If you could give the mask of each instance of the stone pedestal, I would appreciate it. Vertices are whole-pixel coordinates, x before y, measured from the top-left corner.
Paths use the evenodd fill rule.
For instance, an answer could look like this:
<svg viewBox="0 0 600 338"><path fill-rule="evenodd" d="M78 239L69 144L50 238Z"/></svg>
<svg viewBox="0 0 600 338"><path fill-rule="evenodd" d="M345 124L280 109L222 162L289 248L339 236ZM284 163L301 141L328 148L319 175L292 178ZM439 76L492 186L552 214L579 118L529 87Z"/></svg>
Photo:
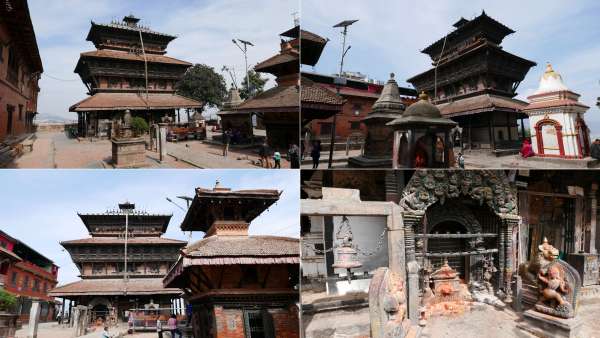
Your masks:
<svg viewBox="0 0 600 338"><path fill-rule="evenodd" d="M528 310L523 313L525 321L517 325L521 329L531 333L538 337L577 338L581 337L580 333L582 328L583 322L578 317L567 319L560 318L548 315L532 310Z"/></svg>
<svg viewBox="0 0 600 338"><path fill-rule="evenodd" d="M27 337L30 338L37 338L38 326L41 307L40 306L40 302L36 300L34 300L31 307L30 311L30 315L28 329L28 333Z"/></svg>
<svg viewBox="0 0 600 338"><path fill-rule="evenodd" d="M0 337L14 337L17 327L17 321L19 316L16 314L0 312Z"/></svg>
<svg viewBox="0 0 600 338"><path fill-rule="evenodd" d="M112 144L112 163L115 168L133 168L145 166L145 140L142 138L114 138L111 140Z"/></svg>

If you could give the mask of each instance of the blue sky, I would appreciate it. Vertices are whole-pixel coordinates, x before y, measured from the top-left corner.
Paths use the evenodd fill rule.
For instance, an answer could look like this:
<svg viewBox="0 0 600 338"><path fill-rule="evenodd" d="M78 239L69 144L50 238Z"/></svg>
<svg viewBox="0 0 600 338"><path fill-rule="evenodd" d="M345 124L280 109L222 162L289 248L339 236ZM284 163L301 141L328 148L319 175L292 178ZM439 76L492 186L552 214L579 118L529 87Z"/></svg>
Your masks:
<svg viewBox="0 0 600 338"><path fill-rule="evenodd" d="M185 209L185 202L174 196L193 196L195 187L213 188L216 179L220 180L223 186L235 189L265 188L283 191L280 200L257 218L250 226L250 235L270 235L299 237L299 172L294 170L134 170L103 171L99 170L21 170L0 170L0 185L2 189L0 196L0 229L21 240L59 265L59 282L63 283L77 280L78 271L67 252L60 246L59 241L90 237L76 212L100 212L117 208L117 203L127 200L136 204L137 208L151 212L173 214L165 237L185 240L189 240L189 232L184 233L178 228L185 213L165 199L169 197ZM202 238L203 232L193 232L192 241Z"/></svg>
<svg viewBox="0 0 600 338"><path fill-rule="evenodd" d="M536 90L547 61L551 63L570 89L582 95L580 100L592 108L584 115L593 135L600 136L600 113L595 101L600 94L600 16L600 2L593 0L564 1L560 0L521 0L487 1L483 0L465 1L451 0L415 1L302 0L301 11L303 28L330 39L316 68L307 67L303 70L330 74L338 71L341 46L341 30L332 28L334 24L347 19L357 19L361 20L349 28L348 43L352 46L345 59L344 70L359 71L377 80L386 81L392 71L400 85L409 86L404 80L431 68L431 59L420 51L449 32L460 17L471 19L485 10L487 14L516 31L504 39L503 46L506 51L536 62L537 66L531 69L517 91L520 99L524 99Z"/></svg>
<svg viewBox="0 0 600 338"><path fill-rule="evenodd" d="M29 6L45 72L40 83L41 89L38 108L42 119L50 115L76 120L76 114L67 112L70 106L86 97L86 90L78 75L73 72L80 53L94 49L93 44L85 40L90 27L90 21L102 23L118 20L131 13L142 19L141 24L149 26L153 30L179 36L168 45L167 55L194 63L210 64L219 72L224 64L236 70L238 83L242 80L244 72L244 61L242 52L231 42L231 38L239 38L253 42L256 47L250 47L248 54L249 67L279 52L279 34L293 26L293 13L298 11L298 0L171 0L167 1L151 0L105 0L99 1L77 0L28 0ZM275 81L269 81L268 86L273 86ZM58 78L66 81L55 80L50 77Z"/></svg>

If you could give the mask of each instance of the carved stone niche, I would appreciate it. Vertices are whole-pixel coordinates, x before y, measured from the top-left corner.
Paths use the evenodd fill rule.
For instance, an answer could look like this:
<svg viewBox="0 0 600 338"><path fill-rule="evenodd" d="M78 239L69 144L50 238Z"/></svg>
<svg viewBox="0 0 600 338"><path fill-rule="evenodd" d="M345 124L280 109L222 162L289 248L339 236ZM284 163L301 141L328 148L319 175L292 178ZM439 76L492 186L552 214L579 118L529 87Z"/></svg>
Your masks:
<svg viewBox="0 0 600 338"><path fill-rule="evenodd" d="M400 338L417 336L419 328L411 324L411 322L408 318L407 305L406 284L403 278L397 273L392 272L390 269L383 267L377 269L371 281L369 288L369 305L371 329L371 337L376 338L385 338L390 337Z"/></svg>

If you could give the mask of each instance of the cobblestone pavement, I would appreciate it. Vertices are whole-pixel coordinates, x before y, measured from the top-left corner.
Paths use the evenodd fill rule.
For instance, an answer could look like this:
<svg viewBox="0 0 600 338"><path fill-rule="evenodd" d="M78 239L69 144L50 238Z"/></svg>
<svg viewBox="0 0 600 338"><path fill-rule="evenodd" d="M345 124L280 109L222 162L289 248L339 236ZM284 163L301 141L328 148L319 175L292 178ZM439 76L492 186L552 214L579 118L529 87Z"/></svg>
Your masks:
<svg viewBox="0 0 600 338"><path fill-rule="evenodd" d="M465 167L468 169L491 168L495 168L499 169L508 168L537 169L586 169L586 168L582 160L563 160L535 158L525 159L517 154L497 157L489 152L481 151L475 151L471 152L467 151L464 153L465 163ZM455 151L455 155L457 155L459 151Z"/></svg>
<svg viewBox="0 0 600 338"><path fill-rule="evenodd" d="M41 323L38 327L38 338L65 338L72 337L72 328L69 328L64 325L59 325L53 322L51 323ZM142 338L157 337L156 332L145 332L141 333L137 333L124 335L123 337L132 338ZM80 336L80 338L100 338L102 330L100 328L97 330L84 336ZM27 338L27 325L24 325L22 329L16 332L16 338ZM109 333L114 334L121 332L125 332L125 324L122 324L122 329L109 329Z"/></svg>
<svg viewBox="0 0 600 338"><path fill-rule="evenodd" d="M62 132L41 132L36 134L33 151L24 154L8 166L11 168L111 168L111 140L70 139ZM176 143L167 142L167 156L161 164L159 160L159 153L152 151L146 151L146 168L260 168L257 154L250 149L230 149L228 157L222 157L222 147L215 145L198 141L188 141ZM282 168L289 168L291 164L286 160L282 158Z"/></svg>

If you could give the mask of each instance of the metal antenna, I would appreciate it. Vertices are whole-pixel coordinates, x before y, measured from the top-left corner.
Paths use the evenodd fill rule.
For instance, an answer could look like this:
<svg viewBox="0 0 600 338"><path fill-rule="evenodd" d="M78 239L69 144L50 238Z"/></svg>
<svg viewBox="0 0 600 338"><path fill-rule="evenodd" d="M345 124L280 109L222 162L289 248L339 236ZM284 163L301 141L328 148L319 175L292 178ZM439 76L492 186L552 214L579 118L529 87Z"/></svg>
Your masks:
<svg viewBox="0 0 600 338"><path fill-rule="evenodd" d="M250 95L250 86L249 82L250 82L248 65L247 54L247 49L248 45L253 46L255 45L250 42L245 40L237 39L232 39L232 42L243 52L245 61L246 75L246 87L248 94L249 97ZM242 47L240 44L243 44L243 49Z"/></svg>
<svg viewBox="0 0 600 338"><path fill-rule="evenodd" d="M333 26L333 28L343 27L342 33L341 33L343 37L342 42L341 58L340 63L339 75L334 81L336 86L336 90L338 97L340 94L340 86L345 85L346 81L343 77L343 68L344 58L346 54L351 47L346 48L346 39L348 27L359 20L345 20ZM329 154L328 164L328 168L332 167L333 156L333 152L335 144L336 124L337 114L334 114L332 123Z"/></svg>

